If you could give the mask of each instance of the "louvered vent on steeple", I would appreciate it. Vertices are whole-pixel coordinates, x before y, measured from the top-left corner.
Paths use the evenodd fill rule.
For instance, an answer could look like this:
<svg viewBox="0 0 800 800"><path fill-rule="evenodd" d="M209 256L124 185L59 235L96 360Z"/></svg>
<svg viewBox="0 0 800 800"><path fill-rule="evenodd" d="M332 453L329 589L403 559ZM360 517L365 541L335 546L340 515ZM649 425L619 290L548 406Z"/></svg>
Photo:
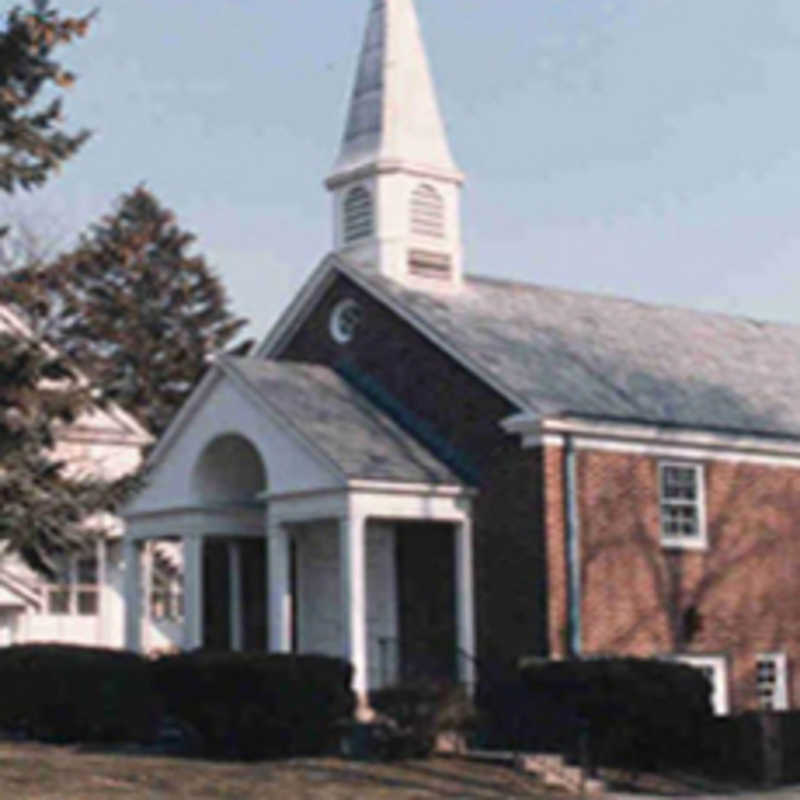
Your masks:
<svg viewBox="0 0 800 800"><path fill-rule="evenodd" d="M344 240L348 244L373 235L373 207L371 193L362 186L357 186L348 191L344 204Z"/></svg>
<svg viewBox="0 0 800 800"><path fill-rule="evenodd" d="M403 282L416 284L435 276L434 286L459 286L461 277L460 190L463 178L452 159L412 0L371 0L369 17L340 152L326 186L333 192L335 248L346 260Z"/></svg>
<svg viewBox="0 0 800 800"><path fill-rule="evenodd" d="M413 191L411 201L411 232L415 235L441 239L445 237L445 212L444 201L440 193L432 186L428 184L423 184Z"/></svg>

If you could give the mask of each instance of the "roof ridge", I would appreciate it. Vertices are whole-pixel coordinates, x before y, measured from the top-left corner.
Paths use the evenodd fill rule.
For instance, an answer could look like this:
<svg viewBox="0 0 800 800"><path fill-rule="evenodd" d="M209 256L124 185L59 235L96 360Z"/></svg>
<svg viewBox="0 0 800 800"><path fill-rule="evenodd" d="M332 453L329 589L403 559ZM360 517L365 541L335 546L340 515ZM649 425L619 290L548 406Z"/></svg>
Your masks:
<svg viewBox="0 0 800 800"><path fill-rule="evenodd" d="M542 291L582 297L589 297L611 302L624 303L649 309L669 311L678 311L698 316L713 317L742 322L746 322L759 327L772 327L794 329L800 329L800 322L791 322L783 320L772 320L712 309L702 309L671 303L663 303L617 294L528 282L521 280L473 274L464 274L464 285L477 284L490 284L531 291Z"/></svg>

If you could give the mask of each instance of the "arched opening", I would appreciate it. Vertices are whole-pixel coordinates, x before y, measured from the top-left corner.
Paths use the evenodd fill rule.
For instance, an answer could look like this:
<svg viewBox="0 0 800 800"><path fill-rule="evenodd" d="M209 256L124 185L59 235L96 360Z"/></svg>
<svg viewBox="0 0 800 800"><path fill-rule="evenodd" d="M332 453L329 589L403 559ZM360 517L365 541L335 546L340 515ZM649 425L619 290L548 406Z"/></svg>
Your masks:
<svg viewBox="0 0 800 800"><path fill-rule="evenodd" d="M240 649L251 650L264 650L268 636L265 602L266 544L263 538L226 529L204 531L202 551L202 591L200 612L202 620L203 647L214 650ZM254 505L268 486L267 470L258 451L252 443L239 434L230 433L215 438L204 449L197 460L192 476L192 492L199 505L207 507Z"/></svg>
<svg viewBox="0 0 800 800"><path fill-rule="evenodd" d="M205 447L194 468L192 484L193 493L202 503L222 503L226 504L251 503L257 500L259 494L267 488L267 472L260 455L254 446L245 438L237 434L226 434L215 439Z"/></svg>
<svg viewBox="0 0 800 800"><path fill-rule="evenodd" d="M356 186L347 193L344 203L344 240L346 244L371 236L373 232L374 218L372 197L369 191L363 186Z"/></svg>

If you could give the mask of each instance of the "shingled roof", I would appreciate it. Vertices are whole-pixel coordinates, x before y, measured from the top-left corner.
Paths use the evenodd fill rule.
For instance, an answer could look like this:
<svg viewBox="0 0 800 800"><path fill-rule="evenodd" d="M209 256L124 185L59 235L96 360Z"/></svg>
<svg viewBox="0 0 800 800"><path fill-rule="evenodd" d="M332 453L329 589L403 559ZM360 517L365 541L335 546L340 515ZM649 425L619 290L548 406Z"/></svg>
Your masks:
<svg viewBox="0 0 800 800"><path fill-rule="evenodd" d="M778 436L800 437L800 326L760 322L747 318L653 305L626 299L474 277L466 278L462 289L452 292L413 291L379 275L358 271L360 277L465 356L534 411L549 415L572 415Z"/></svg>
<svg viewBox="0 0 800 800"><path fill-rule="evenodd" d="M461 481L431 453L394 423L389 417L371 404L332 370L323 366L290 362L265 361L252 358L228 358L228 360L269 405L341 469L349 478L460 486Z"/></svg>

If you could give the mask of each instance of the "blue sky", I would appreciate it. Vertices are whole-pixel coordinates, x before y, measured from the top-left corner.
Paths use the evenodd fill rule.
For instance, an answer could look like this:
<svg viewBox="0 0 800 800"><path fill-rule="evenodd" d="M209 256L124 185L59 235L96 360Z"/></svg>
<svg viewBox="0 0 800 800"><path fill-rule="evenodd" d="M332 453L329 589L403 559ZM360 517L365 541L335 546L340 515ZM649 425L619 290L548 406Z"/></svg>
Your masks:
<svg viewBox="0 0 800 800"><path fill-rule="evenodd" d="M464 201L466 264L470 272L800 323L800 109L796 86L800 68L800 2L788 0L416 0L454 153L467 178ZM70 123L96 131L82 153L42 191L12 203L12 212L41 220L67 238L107 211L117 195L144 181L199 237L199 246L226 282L236 310L253 320L253 334L260 336L327 250L331 239L329 200L321 184L335 157L369 0L100 0L101 15L88 38L65 51L65 61L81 75L64 106ZM58 6L73 11L87 10L89 3L65 0Z"/></svg>

